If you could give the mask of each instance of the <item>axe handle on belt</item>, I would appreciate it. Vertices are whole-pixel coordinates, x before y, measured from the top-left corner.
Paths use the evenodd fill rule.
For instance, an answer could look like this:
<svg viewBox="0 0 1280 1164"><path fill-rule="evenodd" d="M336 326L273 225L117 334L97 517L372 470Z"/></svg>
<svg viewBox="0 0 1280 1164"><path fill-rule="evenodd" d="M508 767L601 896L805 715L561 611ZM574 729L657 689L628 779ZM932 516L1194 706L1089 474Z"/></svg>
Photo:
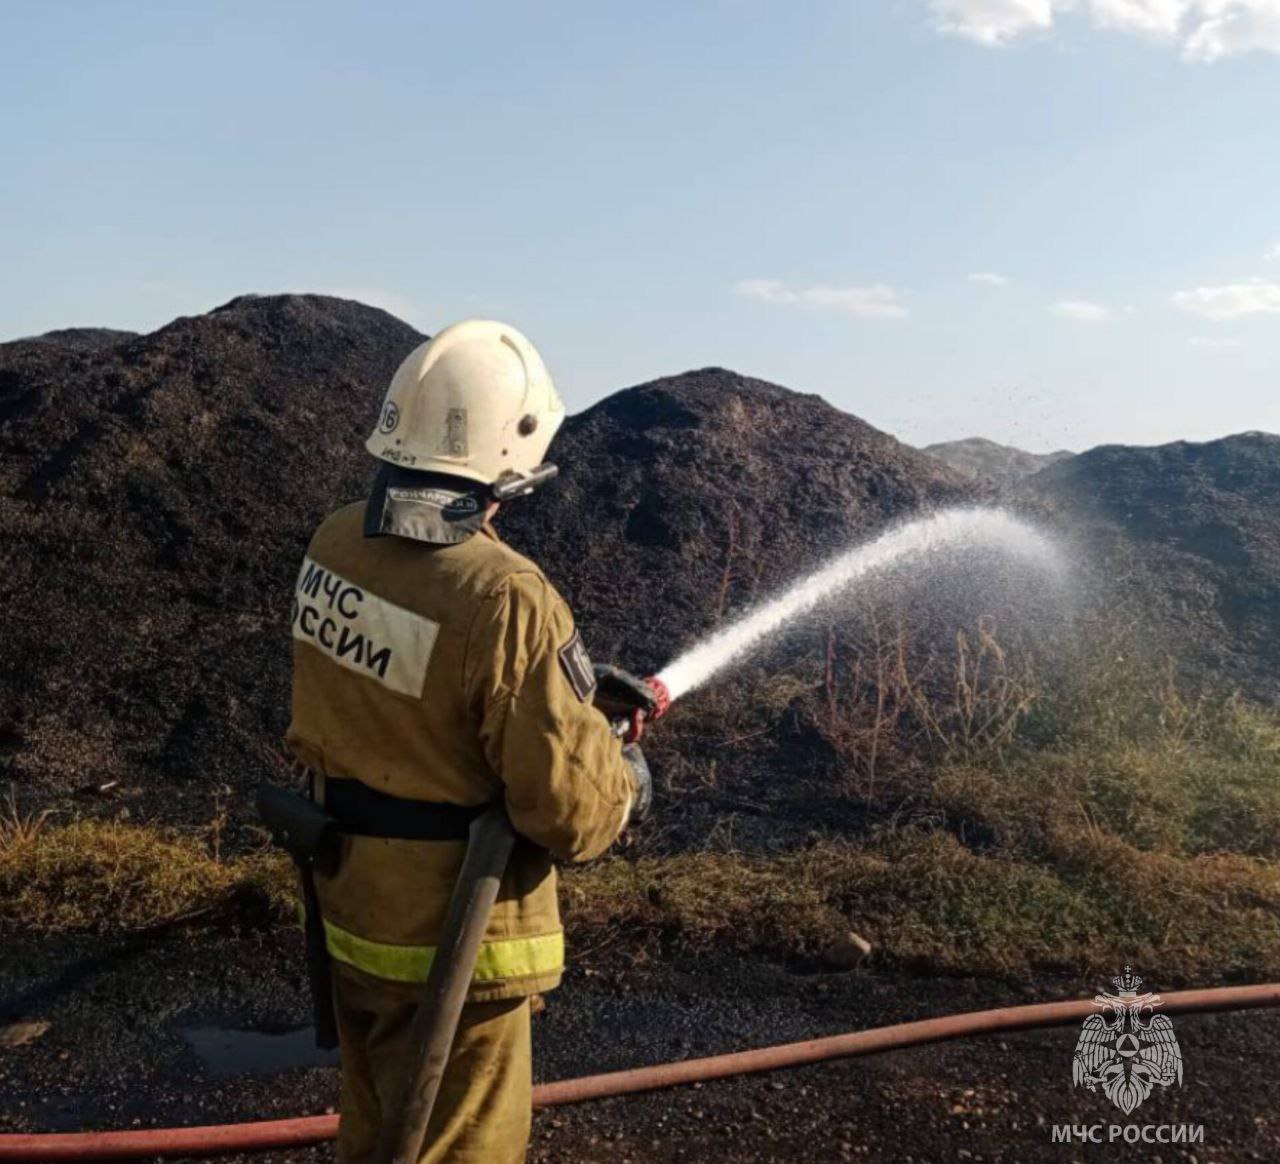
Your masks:
<svg viewBox="0 0 1280 1164"><path fill-rule="evenodd" d="M499 885L517 838L500 803L486 810L471 823L466 852L450 904L440 942L430 966L421 1001L411 1027L402 1074L401 1093L383 1125L376 1159L379 1164L417 1164L443 1074L446 1068Z"/></svg>

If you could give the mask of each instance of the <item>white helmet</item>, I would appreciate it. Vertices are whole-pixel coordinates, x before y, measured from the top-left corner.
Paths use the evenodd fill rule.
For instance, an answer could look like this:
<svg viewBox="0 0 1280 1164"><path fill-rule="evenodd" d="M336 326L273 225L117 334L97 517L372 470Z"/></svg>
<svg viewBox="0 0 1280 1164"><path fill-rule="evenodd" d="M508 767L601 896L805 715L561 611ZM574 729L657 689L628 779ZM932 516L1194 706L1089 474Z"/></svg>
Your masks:
<svg viewBox="0 0 1280 1164"><path fill-rule="evenodd" d="M410 353L397 370L387 391L377 427L365 444L372 456L405 469L443 473L491 485L506 474L525 475L541 464L550 443L565 417L565 407L537 350L521 332L506 324L484 320L467 320L447 327Z"/></svg>

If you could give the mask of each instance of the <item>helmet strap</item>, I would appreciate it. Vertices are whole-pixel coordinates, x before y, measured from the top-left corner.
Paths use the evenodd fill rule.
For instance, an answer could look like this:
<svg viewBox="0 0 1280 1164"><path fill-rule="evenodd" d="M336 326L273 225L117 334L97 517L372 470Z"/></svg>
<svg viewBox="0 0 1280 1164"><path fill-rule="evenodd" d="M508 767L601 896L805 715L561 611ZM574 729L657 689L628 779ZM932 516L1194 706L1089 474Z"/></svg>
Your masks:
<svg viewBox="0 0 1280 1164"><path fill-rule="evenodd" d="M558 467L548 461L526 472L506 471L490 487L490 493L494 501L502 502L529 495L558 475Z"/></svg>

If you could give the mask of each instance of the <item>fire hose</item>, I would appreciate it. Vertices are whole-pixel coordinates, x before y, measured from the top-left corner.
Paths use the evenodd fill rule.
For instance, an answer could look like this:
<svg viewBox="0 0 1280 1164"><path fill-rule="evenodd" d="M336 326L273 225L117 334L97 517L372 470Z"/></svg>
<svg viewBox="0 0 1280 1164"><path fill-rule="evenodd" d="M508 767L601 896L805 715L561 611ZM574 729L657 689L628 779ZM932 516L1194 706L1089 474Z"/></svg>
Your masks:
<svg viewBox="0 0 1280 1164"><path fill-rule="evenodd" d="M1092 999L1024 1005L964 1013L697 1059L685 1060L542 1084L533 1089L533 1107L538 1109L852 1057L981 1035L1076 1024L1097 1009ZM339 1121L337 1114L222 1125L106 1132L0 1135L0 1161L46 1162L116 1160L144 1158L203 1157L220 1153L269 1151L302 1147L334 1139ZM1162 1013L1177 1014L1220 1012L1280 1006L1280 982L1255 985L1174 992L1163 996Z"/></svg>

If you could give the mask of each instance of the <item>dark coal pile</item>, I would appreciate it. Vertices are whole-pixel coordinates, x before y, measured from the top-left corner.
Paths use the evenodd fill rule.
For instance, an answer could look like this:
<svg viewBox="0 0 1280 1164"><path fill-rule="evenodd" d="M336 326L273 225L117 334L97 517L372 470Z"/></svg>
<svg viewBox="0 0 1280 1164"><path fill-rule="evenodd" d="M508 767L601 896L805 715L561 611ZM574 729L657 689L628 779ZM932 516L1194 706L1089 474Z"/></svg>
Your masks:
<svg viewBox="0 0 1280 1164"><path fill-rule="evenodd" d="M45 337L0 346L0 517L7 624L0 646L0 770L37 803L117 780L111 803L87 795L84 810L120 811L122 801L153 817L206 822L224 785L232 815L248 817L248 792L287 721L289 676L288 595L307 537L326 512L364 494L373 470L362 444L395 365L423 336L380 310L321 296L242 297L205 316L178 320L152 335L63 343ZM986 496L986 487L816 398L712 368L628 389L569 419L553 450L561 479L501 515L504 535L540 562L572 602L593 656L646 672L662 666L699 637L847 546L914 514ZM1273 521L1277 438L1249 436L1197 451L1101 450L1038 475L1034 503L1082 515L1097 549L1135 559L1169 619L1193 612L1199 658L1247 674L1276 648L1275 594L1280 572ZM850 798L838 790L840 758L784 689L761 691L775 673L815 683L837 628L846 654L857 654L856 616L844 611L827 626L808 627L687 701L651 745L669 786L682 792L674 846L701 840L728 813L743 843L788 844L816 824L854 825ZM929 599L947 634L975 612Z"/></svg>
<svg viewBox="0 0 1280 1164"><path fill-rule="evenodd" d="M1111 591L1118 606L1152 623L1165 650L1195 676L1218 676L1254 697L1280 699L1280 435L1252 432L1204 443L1177 442L1157 447L1103 446L1047 468L1028 481L1029 490L1056 509L1095 562L1105 562Z"/></svg>
<svg viewBox="0 0 1280 1164"><path fill-rule="evenodd" d="M502 519L509 539L542 561L583 619L593 651L638 669L655 670L728 615L772 594L830 556L897 518L977 496L960 474L824 401L721 369L704 369L622 391L568 421L551 450L562 476L544 495Z"/></svg>
<svg viewBox="0 0 1280 1164"><path fill-rule="evenodd" d="M968 475L987 478L997 482L1010 482L1023 479L1049 466L1075 455L1065 449L1043 454L1037 454L979 437L930 444L922 450L939 458L954 468Z"/></svg>
<svg viewBox="0 0 1280 1164"><path fill-rule="evenodd" d="M781 589L823 561L901 518L975 498L977 490L952 469L818 399L720 369L706 369L627 389L568 421L552 450L562 475L552 488L501 518L505 536L539 560L572 603L593 656L645 674L657 670L710 630ZM643 843L670 850L705 844L717 830L732 828L734 845L753 849L787 848L820 827L858 828L862 813L841 790L843 761L803 707L802 687L812 688L835 627L846 651L866 624L845 602L825 617L799 627L687 699L652 736L649 751L673 806L647 834Z"/></svg>
<svg viewBox="0 0 1280 1164"><path fill-rule="evenodd" d="M12 614L3 645L3 760L7 772L44 793L62 794L115 779L145 798L147 814L206 820L215 788L231 786L233 811L262 768L261 750L279 736L287 719L289 655L287 595L308 535L325 512L362 494L373 469L362 444L387 379L419 334L379 311L331 298L241 298L214 312L96 352L28 340L0 348L6 589ZM540 562L571 598L595 655L654 669L718 621L895 517L969 496L954 472L818 399L714 369L629 389L568 421L554 451L564 476L545 492L503 514L504 532ZM811 734L794 724L771 732L754 765L821 767L830 761ZM687 730L719 738L694 714Z"/></svg>
<svg viewBox="0 0 1280 1164"><path fill-rule="evenodd" d="M123 330L103 328L68 328L54 330L38 336L28 338L17 342L50 345L74 351L90 352L115 347L137 337L138 333Z"/></svg>
<svg viewBox="0 0 1280 1164"><path fill-rule="evenodd" d="M50 794L119 779L121 796L140 788L155 793L147 810L178 817L208 817L208 796L223 783L243 788L260 772L259 748L279 735L287 719L289 588L310 531L327 510L362 493L371 471L361 444L386 383L400 359L424 337L381 310L323 296L242 297L204 316L180 319L153 334L103 346L33 340L0 346L0 516L6 620L0 644L0 761L6 774Z"/></svg>

